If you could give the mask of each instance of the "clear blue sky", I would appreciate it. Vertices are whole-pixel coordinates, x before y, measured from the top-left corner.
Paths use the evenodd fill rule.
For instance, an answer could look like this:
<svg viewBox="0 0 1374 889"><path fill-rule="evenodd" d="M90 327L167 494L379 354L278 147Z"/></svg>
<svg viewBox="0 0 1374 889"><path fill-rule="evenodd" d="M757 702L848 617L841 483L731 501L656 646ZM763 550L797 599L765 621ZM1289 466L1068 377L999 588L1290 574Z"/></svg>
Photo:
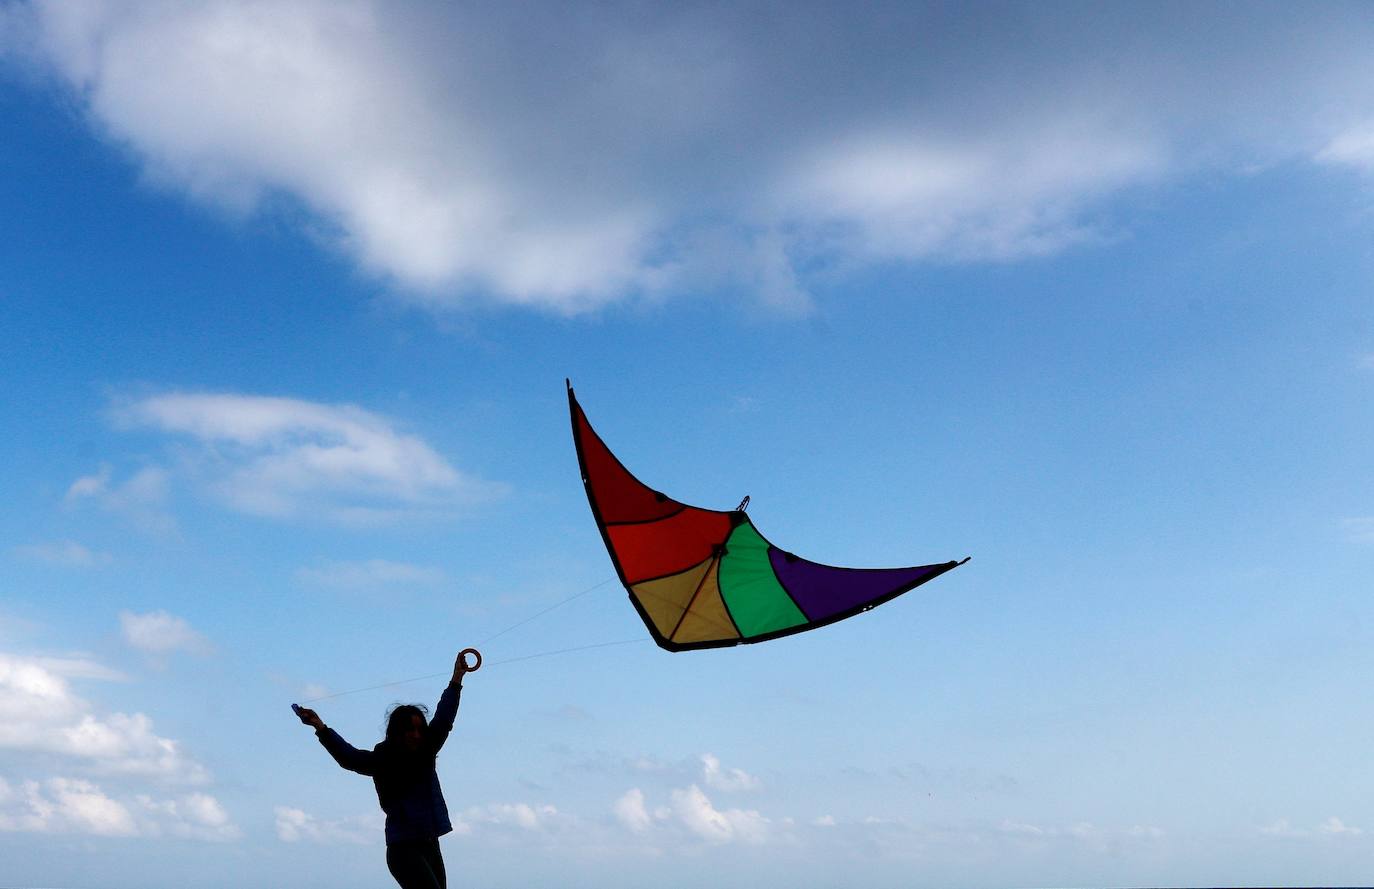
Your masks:
<svg viewBox="0 0 1374 889"><path fill-rule="evenodd" d="M886 887L1367 883L1374 842L1367 678L1373 674L1374 434L1374 14L1367 5L1209 7L874 5L859 13L836 6L253 4L10 4L0 7L0 440L0 885L65 887L386 886L380 817L369 782L336 768L287 704L447 670L458 648L485 643L439 771L458 830L442 842L455 885ZM587 507L567 426L565 376L609 444L642 479L686 502L727 509L748 493L752 519L771 540L816 561L873 567L974 558L955 572L856 619L764 645L673 655L654 647L618 584ZM443 678L322 699L320 715L359 747L376 743L388 704L437 700ZM550 613L483 641L599 583Z"/></svg>

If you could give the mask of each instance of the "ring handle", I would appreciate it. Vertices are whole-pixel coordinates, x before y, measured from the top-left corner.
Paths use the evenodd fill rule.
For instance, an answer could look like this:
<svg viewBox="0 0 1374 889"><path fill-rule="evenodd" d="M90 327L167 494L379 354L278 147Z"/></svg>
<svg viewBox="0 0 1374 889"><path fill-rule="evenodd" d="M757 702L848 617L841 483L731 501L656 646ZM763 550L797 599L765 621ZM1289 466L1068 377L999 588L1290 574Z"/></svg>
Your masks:
<svg viewBox="0 0 1374 889"><path fill-rule="evenodd" d="M464 666L466 672L475 672L479 670L482 664L482 655L476 648L467 648L460 651L459 658ZM469 666L467 657L471 653L475 658L475 664Z"/></svg>

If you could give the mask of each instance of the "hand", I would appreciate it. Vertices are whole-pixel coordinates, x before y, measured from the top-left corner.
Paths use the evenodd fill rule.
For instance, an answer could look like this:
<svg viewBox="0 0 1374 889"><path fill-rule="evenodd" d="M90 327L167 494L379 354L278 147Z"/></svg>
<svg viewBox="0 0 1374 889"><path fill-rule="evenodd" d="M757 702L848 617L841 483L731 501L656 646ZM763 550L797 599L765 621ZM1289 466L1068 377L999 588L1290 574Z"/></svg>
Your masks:
<svg viewBox="0 0 1374 889"><path fill-rule="evenodd" d="M323 722L316 712L311 709L298 706L294 708L297 715L303 724L310 726L318 730L326 728Z"/></svg>
<svg viewBox="0 0 1374 889"><path fill-rule="evenodd" d="M475 649L467 648L460 652L455 661L451 684L460 684L465 674L469 672L474 672L481 667L481 654ZM465 657L471 653L475 658L475 663L470 667Z"/></svg>

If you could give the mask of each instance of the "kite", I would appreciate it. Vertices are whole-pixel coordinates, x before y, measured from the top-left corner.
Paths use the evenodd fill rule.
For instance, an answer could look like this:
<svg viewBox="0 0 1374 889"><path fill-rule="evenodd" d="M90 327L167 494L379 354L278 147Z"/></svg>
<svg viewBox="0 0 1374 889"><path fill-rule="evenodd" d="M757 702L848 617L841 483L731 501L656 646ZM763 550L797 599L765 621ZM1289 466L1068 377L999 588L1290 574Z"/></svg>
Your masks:
<svg viewBox="0 0 1374 889"><path fill-rule="evenodd" d="M657 645L672 652L755 643L820 627L869 610L969 560L900 568L872 569L834 567L808 561L773 545L758 532L745 511L749 497L732 511L710 510L683 504L643 484L618 460L590 425L568 382L568 395L573 435L585 490L595 519L620 580Z"/></svg>

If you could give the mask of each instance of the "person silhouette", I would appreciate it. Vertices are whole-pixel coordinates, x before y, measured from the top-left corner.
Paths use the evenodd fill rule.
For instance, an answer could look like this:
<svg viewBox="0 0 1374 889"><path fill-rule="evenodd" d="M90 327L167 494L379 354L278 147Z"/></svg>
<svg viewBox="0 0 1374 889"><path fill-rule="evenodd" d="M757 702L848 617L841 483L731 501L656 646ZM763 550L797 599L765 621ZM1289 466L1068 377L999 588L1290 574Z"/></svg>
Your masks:
<svg viewBox="0 0 1374 889"><path fill-rule="evenodd" d="M355 748L325 724L314 710L292 705L302 723L313 727L320 743L341 767L372 778L385 817L386 860L389 871L403 889L446 889L446 874L438 839L453 830L436 770L436 757L451 731L458 709L464 675L481 667L481 657L474 649L466 649L456 658L452 677L427 723L423 705L409 704L394 706L388 714L384 739L369 751ZM476 663L469 667L465 656L470 652L476 656Z"/></svg>

